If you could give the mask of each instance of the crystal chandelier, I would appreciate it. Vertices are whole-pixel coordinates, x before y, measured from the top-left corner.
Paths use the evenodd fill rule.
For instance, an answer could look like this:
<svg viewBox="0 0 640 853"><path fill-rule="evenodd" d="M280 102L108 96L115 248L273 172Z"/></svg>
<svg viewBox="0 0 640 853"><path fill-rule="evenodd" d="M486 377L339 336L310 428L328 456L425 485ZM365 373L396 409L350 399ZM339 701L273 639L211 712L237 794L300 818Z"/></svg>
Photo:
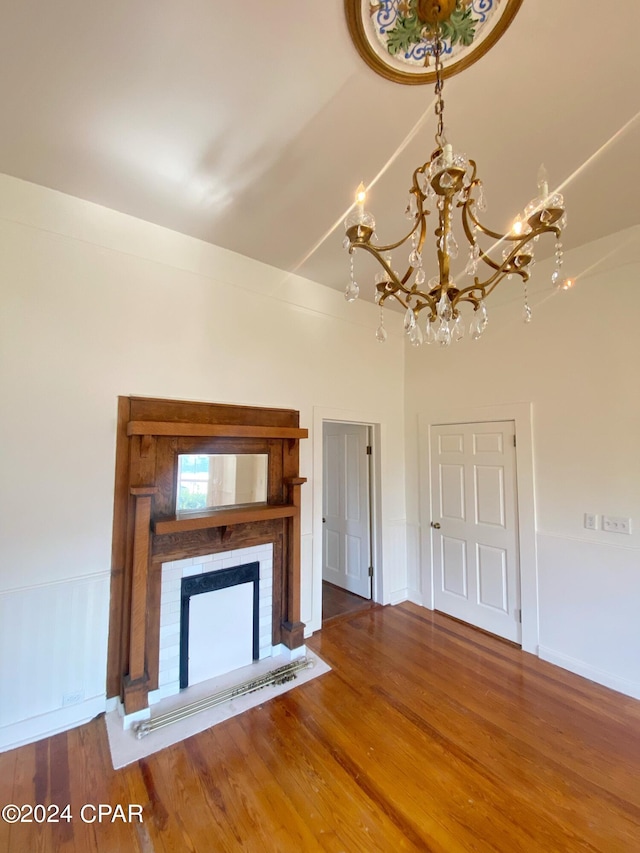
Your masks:
<svg viewBox="0 0 640 853"><path fill-rule="evenodd" d="M350 252L351 275L344 296L350 303L359 296L359 288L354 276L354 251L363 248L376 259L382 270L375 275L375 301L380 307L380 324L376 333L377 341L385 342L387 335L384 325L383 306L388 299L396 300L405 309L404 328L413 346L435 342L447 346L465 336L466 325L462 310L464 302L472 312L468 333L477 340L488 325L486 298L504 278L520 277L524 286L524 322L531 322L531 313L527 293L527 284L534 261L534 247L540 236L547 233L555 235L555 266L551 283L559 285L562 262L561 232L566 222L563 196L556 192L550 193L545 170L541 167L538 177L538 194L517 218L508 234L500 234L482 225L477 216L486 210L483 186L476 172L476 163L461 153L456 153L444 137L443 102L441 18L431 22L431 50L435 63L435 112L437 120L436 147L429 160L414 171L406 214L411 223L409 233L389 245L378 245L374 217L364 209L366 194L362 183L358 188L355 205L345 221L344 247ZM423 252L428 231L427 218L432 211L437 222L434 227L438 272L427 280ZM454 279L451 265L459 255L458 238L466 239L468 257L464 271ZM407 270L402 275L394 269L392 252L403 247L409 250ZM453 228L454 208L459 214L461 225L456 238Z"/></svg>

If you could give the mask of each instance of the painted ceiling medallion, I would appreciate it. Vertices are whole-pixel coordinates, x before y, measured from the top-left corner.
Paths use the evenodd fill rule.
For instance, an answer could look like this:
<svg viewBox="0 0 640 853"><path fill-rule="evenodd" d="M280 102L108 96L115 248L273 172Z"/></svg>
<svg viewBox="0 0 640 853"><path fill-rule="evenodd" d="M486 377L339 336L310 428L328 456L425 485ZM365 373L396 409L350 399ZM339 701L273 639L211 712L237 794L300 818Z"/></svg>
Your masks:
<svg viewBox="0 0 640 853"><path fill-rule="evenodd" d="M443 46L442 64L444 77L457 73L475 62L501 37L513 19L523 0L345 0L345 11L351 36L358 51L367 64L379 74L393 81L408 84L432 83L435 79L432 44L434 25L440 23Z"/></svg>

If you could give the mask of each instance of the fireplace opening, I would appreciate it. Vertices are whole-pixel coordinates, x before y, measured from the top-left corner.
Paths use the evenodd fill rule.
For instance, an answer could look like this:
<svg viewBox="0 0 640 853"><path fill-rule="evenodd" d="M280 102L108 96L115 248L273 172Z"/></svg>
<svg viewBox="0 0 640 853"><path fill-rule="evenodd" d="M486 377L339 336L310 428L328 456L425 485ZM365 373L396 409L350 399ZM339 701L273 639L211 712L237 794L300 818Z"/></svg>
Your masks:
<svg viewBox="0 0 640 853"><path fill-rule="evenodd" d="M258 561L246 564L181 578L179 685L181 689L246 665L260 658L259 623L259 595L260 565Z"/></svg>

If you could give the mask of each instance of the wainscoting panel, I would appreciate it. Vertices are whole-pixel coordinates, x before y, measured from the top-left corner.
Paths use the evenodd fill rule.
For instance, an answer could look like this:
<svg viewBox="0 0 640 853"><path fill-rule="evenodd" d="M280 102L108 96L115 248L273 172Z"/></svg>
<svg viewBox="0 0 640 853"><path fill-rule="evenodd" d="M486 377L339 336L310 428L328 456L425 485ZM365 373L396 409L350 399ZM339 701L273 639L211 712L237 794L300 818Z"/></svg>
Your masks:
<svg viewBox="0 0 640 853"><path fill-rule="evenodd" d="M305 635L306 637L310 636L309 626L313 618L313 571L312 567L313 559L313 535L309 533L301 535L301 620L306 624Z"/></svg>
<svg viewBox="0 0 640 853"><path fill-rule="evenodd" d="M407 522L406 532L407 538L407 565L408 587L408 599L414 603L420 605L424 604L422 592L422 572L420 554L420 525Z"/></svg>
<svg viewBox="0 0 640 853"><path fill-rule="evenodd" d="M385 586L382 604L396 604L408 600L407 555L407 523L405 518L390 521L384 528L384 542ZM387 572L390 565L391 571Z"/></svg>
<svg viewBox="0 0 640 853"><path fill-rule="evenodd" d="M539 594L540 598L540 642L538 652L540 657L585 677L640 700L640 620L637 615L640 598L640 555L637 548L616 544L538 533Z"/></svg>
<svg viewBox="0 0 640 853"><path fill-rule="evenodd" d="M46 735L84 722L105 709L105 683L109 596L109 572L70 580L0 593L0 751L37 739Z"/></svg>

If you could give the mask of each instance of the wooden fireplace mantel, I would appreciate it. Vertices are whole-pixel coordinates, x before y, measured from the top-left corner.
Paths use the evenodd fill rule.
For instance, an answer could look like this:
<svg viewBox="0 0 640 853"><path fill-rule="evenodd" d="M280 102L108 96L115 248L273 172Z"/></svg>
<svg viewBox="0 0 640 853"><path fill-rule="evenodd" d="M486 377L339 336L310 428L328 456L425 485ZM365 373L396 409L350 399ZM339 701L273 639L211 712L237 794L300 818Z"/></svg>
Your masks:
<svg viewBox="0 0 640 853"><path fill-rule="evenodd" d="M297 508L293 505L280 505L276 506L264 505L264 506L240 508L204 513L191 513L183 516L179 515L156 520L153 524L154 532L160 535L166 533L215 528L277 518L291 517L297 513Z"/></svg>
<svg viewBox="0 0 640 853"><path fill-rule="evenodd" d="M266 543L273 543L273 599L272 642L294 649L303 644L304 625L300 620L300 490L306 479L299 476L299 440L308 437L308 430L300 428L298 411L120 396L118 408L107 695L121 697L127 714L147 708L149 691L158 688L161 567L163 562ZM268 455L268 491L266 503L194 513L176 513L177 456L184 453L259 453Z"/></svg>
<svg viewBox="0 0 640 853"><path fill-rule="evenodd" d="M242 424L190 424L166 422L131 421L127 425L127 433L130 437L134 435L218 437L226 437L237 438L242 437L299 439L308 437L308 433L306 429L279 427L254 426Z"/></svg>

